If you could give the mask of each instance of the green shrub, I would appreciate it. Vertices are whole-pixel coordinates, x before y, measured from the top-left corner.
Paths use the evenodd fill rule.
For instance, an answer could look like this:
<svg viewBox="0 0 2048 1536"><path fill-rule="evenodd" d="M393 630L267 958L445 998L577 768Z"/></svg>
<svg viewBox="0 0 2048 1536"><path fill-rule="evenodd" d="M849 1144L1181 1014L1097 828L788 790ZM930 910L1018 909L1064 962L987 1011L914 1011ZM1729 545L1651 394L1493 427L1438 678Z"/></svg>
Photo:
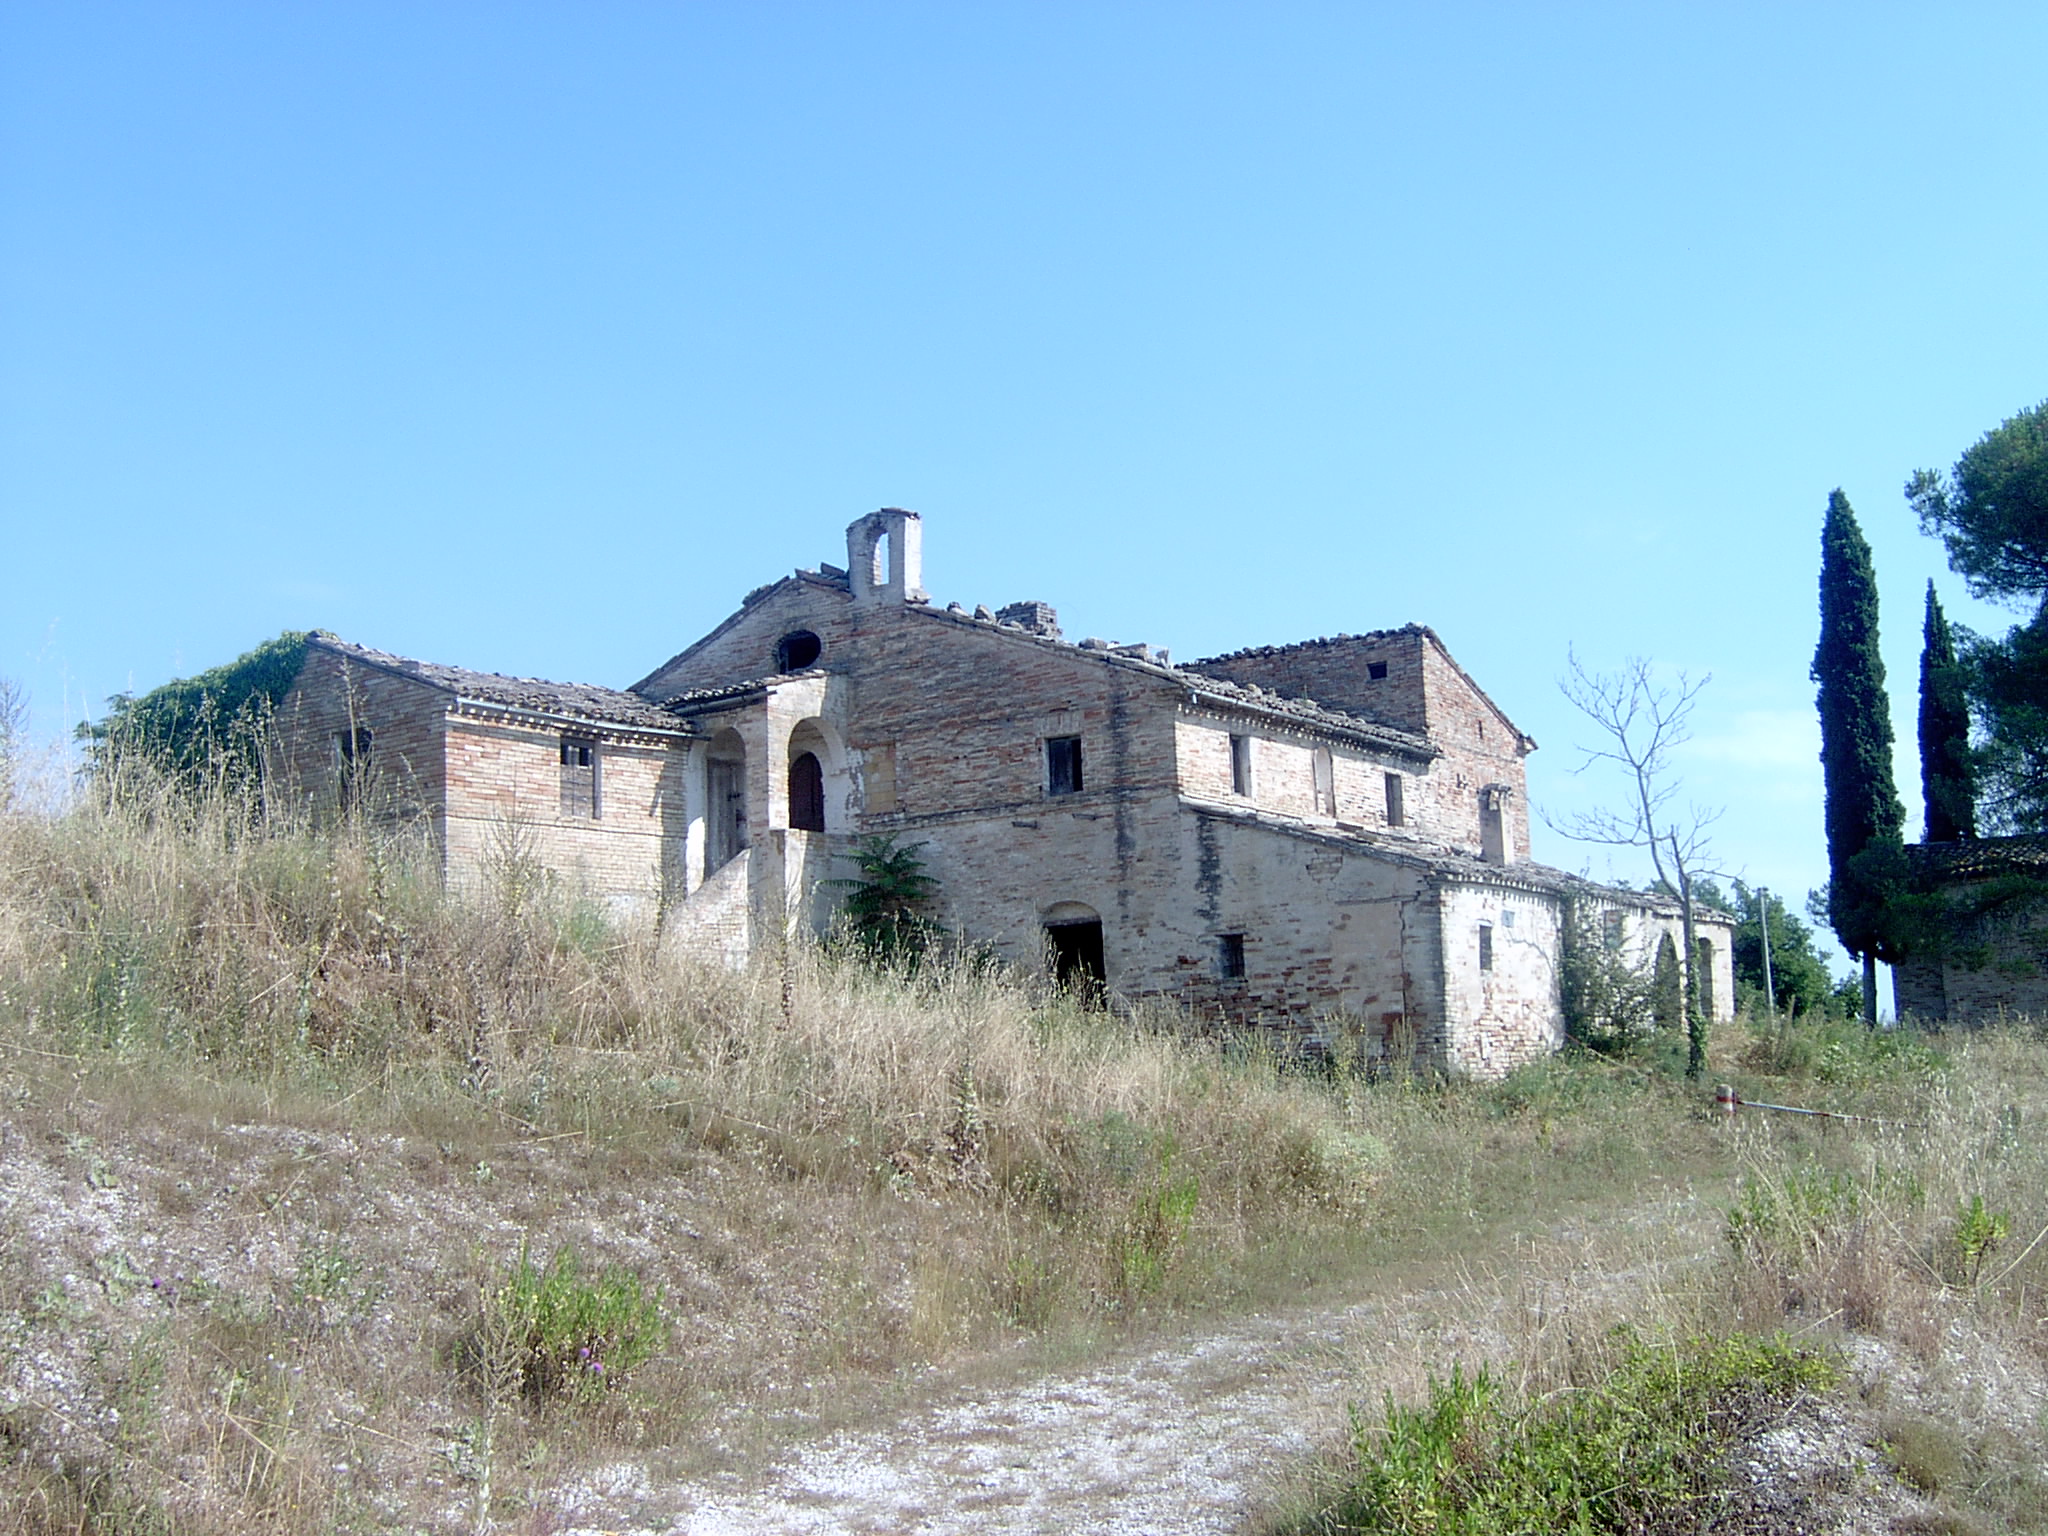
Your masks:
<svg viewBox="0 0 2048 1536"><path fill-rule="evenodd" d="M1312 1525L1313 1530L1413 1536L1518 1536L1530 1532L1618 1532L1695 1528L1723 1491L1723 1452L1792 1396L1832 1386L1837 1376L1830 1361L1778 1339L1737 1337L1670 1347L1631 1345L1615 1368L1588 1385L1526 1401L1486 1372L1432 1381L1428 1406L1407 1409L1388 1399L1383 1423L1374 1425L1353 1409L1355 1476L1341 1498Z"/></svg>
<svg viewBox="0 0 2048 1536"><path fill-rule="evenodd" d="M658 1354L667 1342L667 1324L662 1315L663 1291L649 1291L635 1273L612 1266L586 1279L574 1249L564 1243L545 1266L536 1264L525 1246L506 1277L486 1295L476 1334L476 1360L494 1394L512 1384L530 1401L591 1401L622 1384L631 1371Z"/></svg>

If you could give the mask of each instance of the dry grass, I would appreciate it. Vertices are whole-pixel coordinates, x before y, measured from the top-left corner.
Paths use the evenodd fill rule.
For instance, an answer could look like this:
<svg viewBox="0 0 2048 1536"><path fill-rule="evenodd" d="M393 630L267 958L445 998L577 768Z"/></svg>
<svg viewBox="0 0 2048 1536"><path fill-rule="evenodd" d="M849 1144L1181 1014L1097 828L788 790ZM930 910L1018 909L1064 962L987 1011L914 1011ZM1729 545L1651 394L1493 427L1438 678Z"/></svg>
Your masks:
<svg viewBox="0 0 2048 1536"><path fill-rule="evenodd" d="M1615 1318L1839 1325L1852 1311L1938 1389L1955 1320L2034 1367L2047 1244L2021 1252L2047 1219L2036 1129L2048 1107L2027 1038L1974 1041L1946 1070L1733 1035L1716 1042L1718 1073L1787 1096L1802 1082L1844 1107L1897 1113L1926 1097L1927 1130L1725 1125L1683 1084L1630 1063L1552 1062L1487 1090L1299 1074L1252 1042L1193 1038L1172 1019L1091 1014L1014 977L960 966L893 978L808 950L744 975L708 968L541 877L508 835L481 891L444 892L429 848L403 832L267 825L245 805L129 780L120 795L0 819L0 1509L20 1532L547 1528L552 1491L582 1479L748 1468L780 1444L912 1400L930 1371L1026 1369L1209 1310L1285 1308L1451 1273L1442 1348L1519 1338L1529 1382L1569 1379ZM670 1345L601 1402L548 1405L494 1397L463 1365L462 1346L522 1245L543 1256L565 1244L665 1291ZM1707 1273L1670 1255L1750 1175L1771 1189L1814 1168L1859 1190L1852 1218L1830 1207ZM2011 1467L1998 1445L2035 1443L1987 1390L1964 1441L1959 1510ZM1955 1210L1974 1193L2012 1229L1971 1274L1950 1263ZM1665 1255L1596 1305L1575 1226L1599 1235L1602 1275L1633 1248ZM1643 1227L1616 1248L1617 1212Z"/></svg>
<svg viewBox="0 0 2048 1536"><path fill-rule="evenodd" d="M1791 1031L1739 1025L1716 1035L1711 1066L1746 1098L1834 1111L1860 1119L1803 1118L1750 1109L1712 1129L1718 1155L1675 1141L1668 1156L1694 1159L1711 1204L1693 1213L1710 1249L1671 1242L1679 1210L1634 1236L1605 1232L1576 1252L1567 1243L1532 1243L1521 1265L1483 1267L1445 1308L1446 1324L1403 1349L1375 1351L1358 1374L1358 1398L1370 1417L1387 1393L1402 1404L1425 1404L1454 1367L1506 1377L1514 1401L1532 1403L1606 1383L1623 1346L1780 1333L1839 1354L1850 1386L1768 1446L1738 1449L1743 1467L1725 1528L1980 1532L2048 1530L2048 1479L2042 1472L2048 1416L2048 1232L2048 1040L2024 1020L2005 1030L1947 1036L1830 1026ZM1348 1444L1282 1493L1272 1530L1328 1530L1358 1471ZM1548 1079L1587 1084L1584 1067L1547 1066L1490 1096L1515 1096ZM1612 1121L1593 1104L1588 1125Z"/></svg>
<svg viewBox="0 0 2048 1536"><path fill-rule="evenodd" d="M891 978L807 949L746 975L709 968L541 878L510 838L483 891L446 893L420 840L364 826L276 827L227 795L195 796L137 777L59 813L0 816L0 1322L12 1364L0 1390L0 1458L22 1529L325 1530L415 1520L470 1524L611 1455L670 1465L740 1464L916 1374L1026 1338L1069 1351L1193 1306L1259 1294L1276 1270L1350 1232L1391 1159L1352 1103L1252 1047L1182 1037L1171 1022L1094 1014L995 971L956 967ZM674 1344L602 1404L543 1409L498 1402L461 1371L458 1347L521 1244L624 1266L667 1292Z"/></svg>

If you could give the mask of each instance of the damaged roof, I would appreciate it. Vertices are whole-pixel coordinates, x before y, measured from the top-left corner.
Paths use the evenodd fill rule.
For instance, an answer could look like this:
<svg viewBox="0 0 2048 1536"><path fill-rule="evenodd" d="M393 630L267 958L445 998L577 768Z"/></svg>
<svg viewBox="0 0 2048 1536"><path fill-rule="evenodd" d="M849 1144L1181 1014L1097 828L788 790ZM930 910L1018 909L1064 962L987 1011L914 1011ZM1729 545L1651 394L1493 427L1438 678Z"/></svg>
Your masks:
<svg viewBox="0 0 2048 1536"><path fill-rule="evenodd" d="M553 682L477 671L403 657L347 642L329 633L315 631L307 643L354 663L410 679L462 699L604 724L681 734L688 728L675 714L637 695L596 685Z"/></svg>

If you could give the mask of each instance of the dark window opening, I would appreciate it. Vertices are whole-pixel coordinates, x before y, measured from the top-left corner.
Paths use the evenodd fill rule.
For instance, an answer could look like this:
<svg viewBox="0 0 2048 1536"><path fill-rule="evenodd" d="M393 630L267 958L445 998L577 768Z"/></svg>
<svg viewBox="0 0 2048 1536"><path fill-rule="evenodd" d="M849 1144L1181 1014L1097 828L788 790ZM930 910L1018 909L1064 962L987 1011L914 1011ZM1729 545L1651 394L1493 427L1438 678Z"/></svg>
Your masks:
<svg viewBox="0 0 2048 1536"><path fill-rule="evenodd" d="M1252 742L1250 736L1231 734L1230 741L1232 788L1234 793L1240 796L1248 797L1252 795Z"/></svg>
<svg viewBox="0 0 2048 1536"><path fill-rule="evenodd" d="M1402 776L1389 772L1385 777L1386 823L1392 827L1399 827L1405 824L1404 791Z"/></svg>
<svg viewBox="0 0 2048 1536"><path fill-rule="evenodd" d="M596 741L564 736L560 743L560 805L563 816L598 818L601 814L598 749Z"/></svg>
<svg viewBox="0 0 2048 1536"><path fill-rule="evenodd" d="M1603 946L1609 951L1620 951L1624 937L1624 916L1620 911L1610 910L1603 913Z"/></svg>
<svg viewBox="0 0 2048 1536"><path fill-rule="evenodd" d="M1077 736L1050 738L1046 739L1047 789L1050 795L1078 794L1084 787L1082 761L1081 738Z"/></svg>
<svg viewBox="0 0 2048 1536"><path fill-rule="evenodd" d="M822 651L822 642L814 632L799 630L783 637L778 643L776 650L776 665L779 672L788 673L806 669L818 661Z"/></svg>
<svg viewBox="0 0 2048 1536"><path fill-rule="evenodd" d="M825 794L822 767L814 753L804 752L790 763L788 784L789 802L789 824L792 829L819 832L825 831Z"/></svg>
<svg viewBox="0 0 2048 1536"><path fill-rule="evenodd" d="M1479 969L1483 972L1490 972L1494 966L1493 925L1481 922L1478 927L1478 949Z"/></svg>
<svg viewBox="0 0 2048 1536"><path fill-rule="evenodd" d="M1101 1006L1106 996L1106 975L1103 926L1099 919L1048 924L1045 928L1051 968L1060 987L1091 1006Z"/></svg>
<svg viewBox="0 0 2048 1536"><path fill-rule="evenodd" d="M357 726L338 733L335 737L338 769L337 782L338 796L343 809L353 811L361 808L367 797L370 781L374 735L369 727Z"/></svg>
<svg viewBox="0 0 2048 1536"><path fill-rule="evenodd" d="M1367 671L1369 680L1384 680L1388 674L1388 663L1384 661L1374 661L1368 663Z"/></svg>
<svg viewBox="0 0 2048 1536"><path fill-rule="evenodd" d="M743 757L712 757L708 762L707 872L717 870L749 846L749 832L746 787L746 766Z"/></svg>
<svg viewBox="0 0 2048 1536"><path fill-rule="evenodd" d="M1240 933L1218 935L1218 973L1223 980L1242 980L1246 975L1245 936Z"/></svg>

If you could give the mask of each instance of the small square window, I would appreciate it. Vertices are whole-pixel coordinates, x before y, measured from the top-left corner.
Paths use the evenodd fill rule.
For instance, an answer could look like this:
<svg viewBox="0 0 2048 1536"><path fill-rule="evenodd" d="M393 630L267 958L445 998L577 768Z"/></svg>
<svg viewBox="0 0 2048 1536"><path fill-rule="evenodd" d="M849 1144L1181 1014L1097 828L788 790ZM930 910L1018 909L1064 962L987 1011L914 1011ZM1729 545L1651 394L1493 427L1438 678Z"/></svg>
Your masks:
<svg viewBox="0 0 2048 1536"><path fill-rule="evenodd" d="M1479 969L1483 972L1490 972L1494 966L1493 925L1483 922L1478 925L1478 949Z"/></svg>
<svg viewBox="0 0 2048 1536"><path fill-rule="evenodd" d="M1515 912L1511 909L1503 909L1501 913L1501 926L1511 929L1515 924Z"/></svg>
<svg viewBox="0 0 2048 1536"><path fill-rule="evenodd" d="M1050 738L1046 739L1047 793L1055 796L1079 793L1084 787L1081 738L1076 736Z"/></svg>
<svg viewBox="0 0 2048 1536"><path fill-rule="evenodd" d="M1246 977L1245 946L1245 936L1241 933L1218 935L1218 973L1220 978L1227 980L1238 980Z"/></svg>
<svg viewBox="0 0 2048 1536"><path fill-rule="evenodd" d="M1377 681L1386 679L1388 672L1388 663L1384 661L1368 662L1367 672L1369 680Z"/></svg>
<svg viewBox="0 0 2048 1536"><path fill-rule="evenodd" d="M1249 798L1253 791L1252 768L1252 739L1248 736L1233 733L1230 737L1232 784L1233 794Z"/></svg>

